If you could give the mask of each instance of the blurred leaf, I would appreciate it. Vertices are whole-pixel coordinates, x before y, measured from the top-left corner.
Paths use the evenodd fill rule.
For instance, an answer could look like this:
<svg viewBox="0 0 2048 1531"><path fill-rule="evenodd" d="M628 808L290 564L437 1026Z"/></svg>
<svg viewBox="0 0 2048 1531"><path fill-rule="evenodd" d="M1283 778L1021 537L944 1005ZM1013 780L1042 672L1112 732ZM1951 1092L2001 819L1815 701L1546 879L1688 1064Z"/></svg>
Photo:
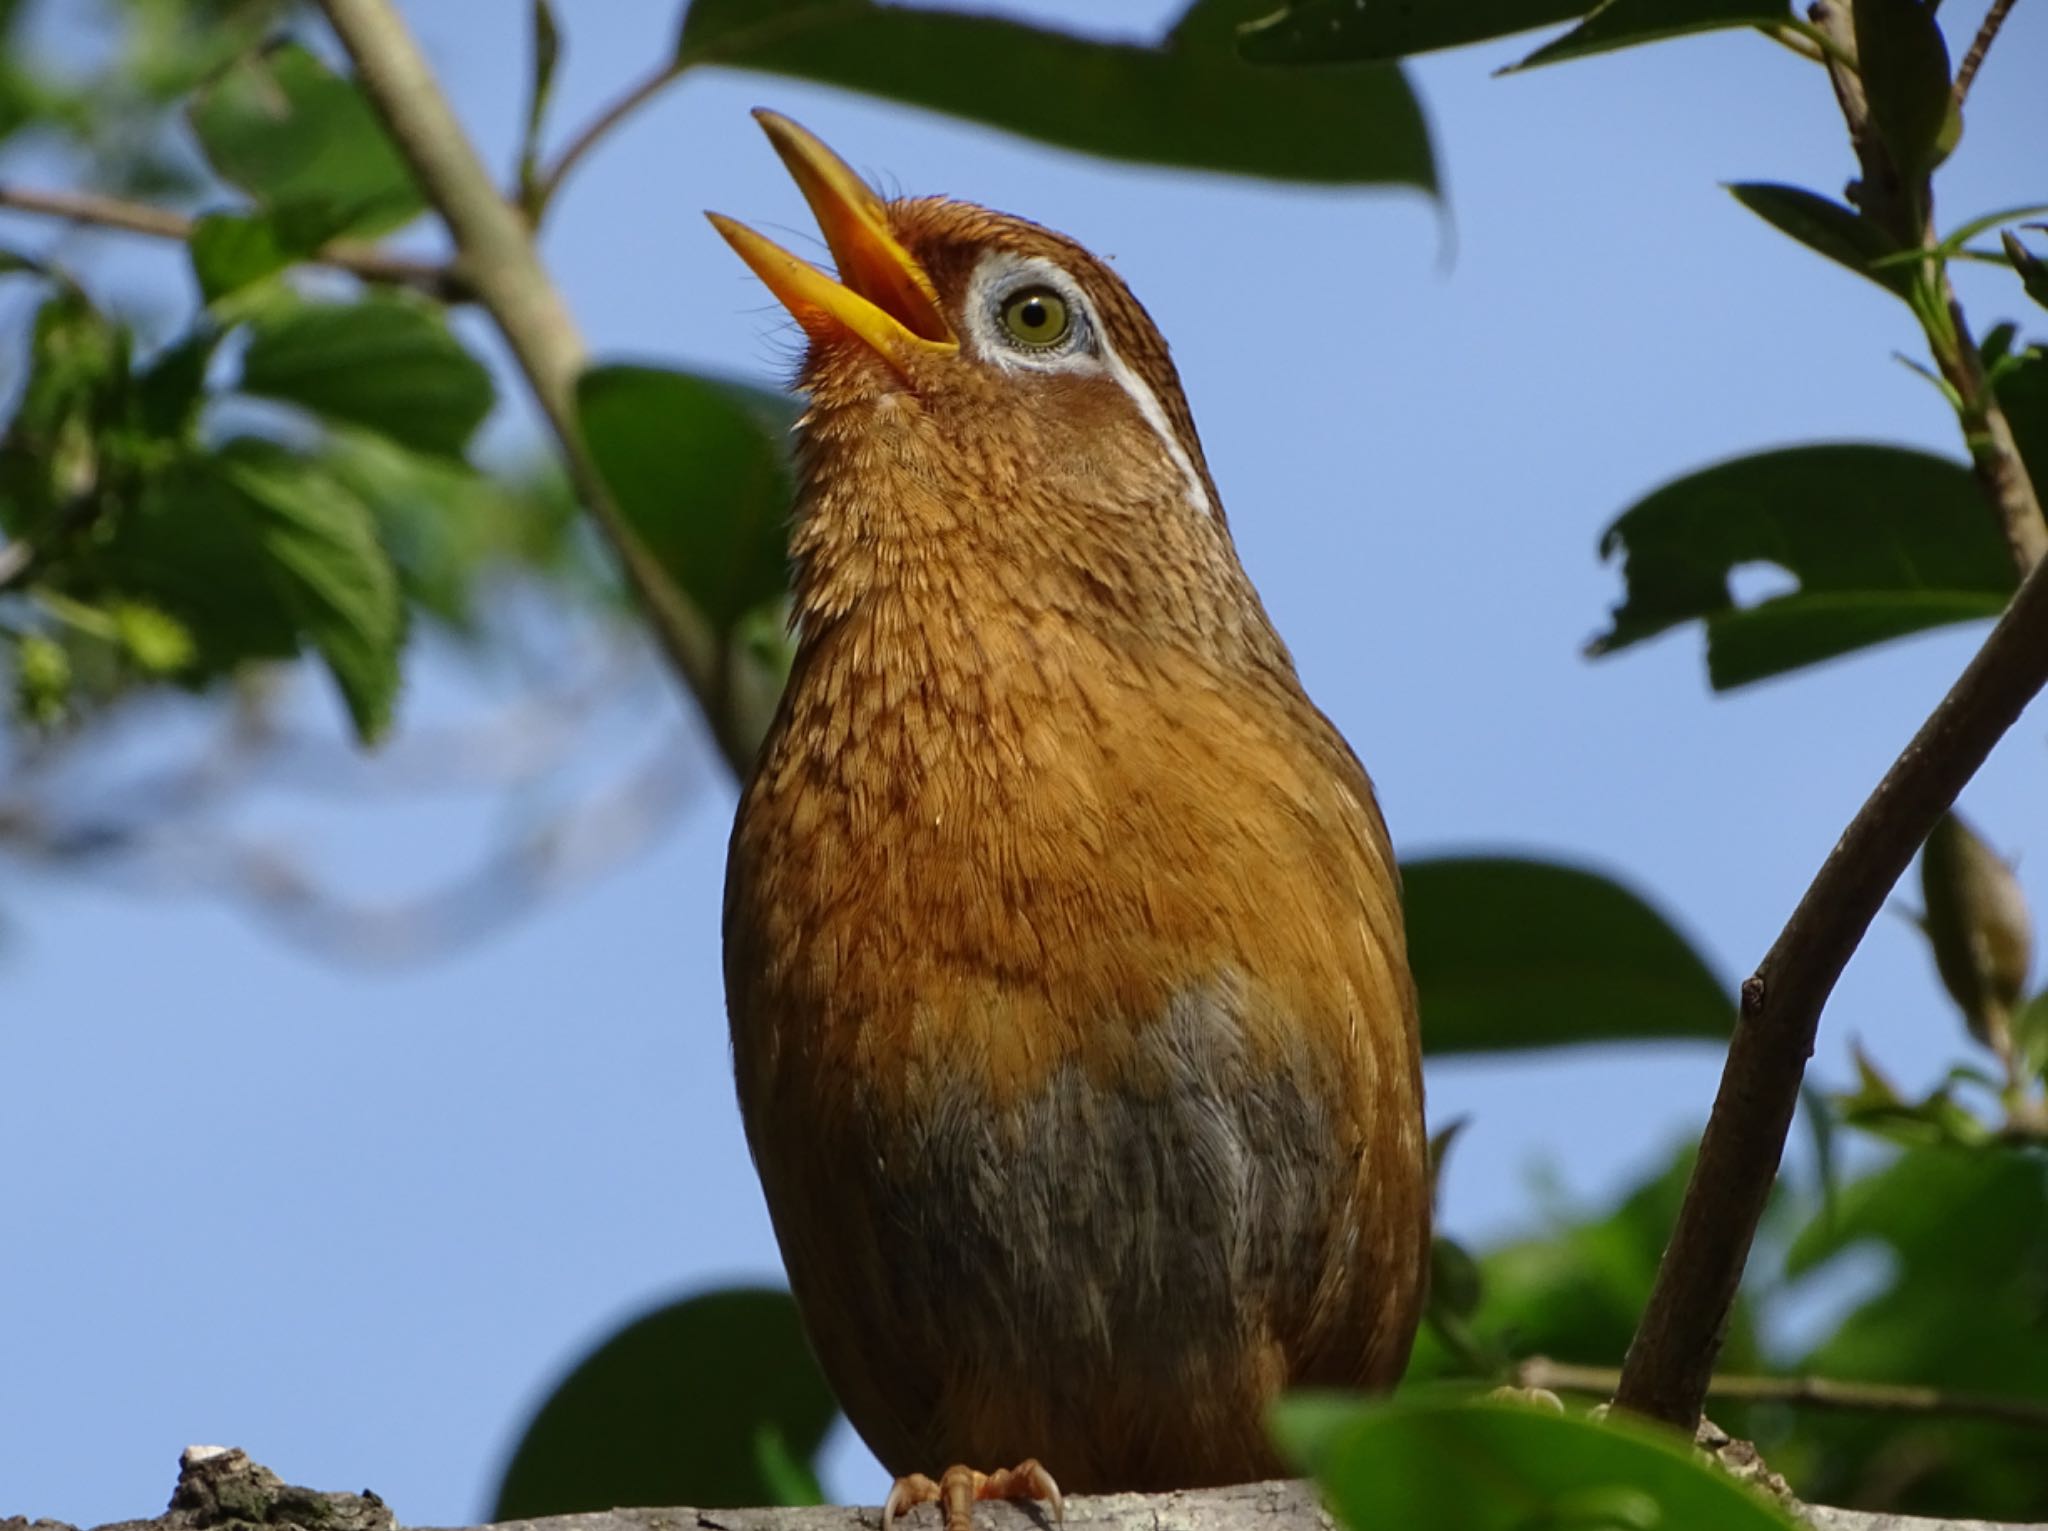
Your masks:
<svg viewBox="0 0 2048 1531"><path fill-rule="evenodd" d="M813 1506L827 1503L813 1468L791 1453L779 1427L766 1423L757 1429L754 1442L757 1472L768 1491L764 1503L785 1506Z"/></svg>
<svg viewBox="0 0 2048 1531"><path fill-rule="evenodd" d="M218 329L203 324L188 335L158 351L141 370L135 380L133 416L138 427L149 436L182 442L194 429L206 400L205 384L209 365L222 337Z"/></svg>
<svg viewBox="0 0 2048 1531"><path fill-rule="evenodd" d="M1537 1355L1589 1365L1617 1365L1622 1361L1646 1302L1690 1178L1695 1150L1689 1142L1608 1210L1591 1214L1553 1215L1541 1228L1478 1254L1479 1307L1468 1317L1469 1334L1478 1347L1504 1364ZM1419 1338L1403 1388L1472 1373L1463 1356L1449 1352L1426 1330ZM1737 1371L1755 1366L1757 1348L1749 1298L1738 1298L1719 1365ZM1746 1420L1746 1410L1716 1402L1715 1420L1738 1430Z"/></svg>
<svg viewBox="0 0 2048 1531"><path fill-rule="evenodd" d="M387 729L400 684L399 653L404 633L404 614L396 573L379 542L369 510L341 482L314 463L267 442L243 438L224 445L219 455L221 475L245 498L268 572L302 636L323 657L339 688L363 743L373 742Z"/></svg>
<svg viewBox="0 0 2048 1531"><path fill-rule="evenodd" d="M293 43L239 59L194 95L189 110L191 125L210 164L218 174L268 208L291 209L300 221L318 225L316 242L344 234L367 238L394 230L418 215L425 206L404 162L354 83L333 73L307 50ZM309 226L299 232L304 239L317 232Z"/></svg>
<svg viewBox="0 0 2048 1531"><path fill-rule="evenodd" d="M1345 1421L1325 1402L1312 1403L1308 1414L1284 1400L1275 1415L1275 1432L1283 1447L1311 1469L1339 1522L1362 1531L1394 1527L1456 1528L1460 1531L1791 1531L1793 1524L1781 1511L1697 1456L1686 1440L1615 1416L1600 1422L1517 1405L1485 1402L1357 1402Z"/></svg>
<svg viewBox="0 0 2048 1531"><path fill-rule="evenodd" d="M764 1466L761 1442L772 1432L790 1463L808 1464L838 1412L804 1338L793 1301L779 1290L734 1289L710 1292L667 1305L628 1324L593 1351L556 1387L525 1430L501 1480L490 1519L495 1522L624 1506L746 1507L777 1502L776 1489L796 1486Z"/></svg>
<svg viewBox="0 0 2048 1531"><path fill-rule="evenodd" d="M1705 619L1710 682L1724 690L1938 625L1998 615L2016 584L2004 542L1967 468L1929 454L1886 446L1816 444L1726 461L1666 485L1627 510L1602 536L1601 555L1625 554L1626 601L1613 612L1613 629L1589 645L1590 655L1606 655L1690 619ZM1774 565L1798 579L1799 589L1740 609L1729 592L1729 571L1757 561Z"/></svg>
<svg viewBox="0 0 2048 1531"><path fill-rule="evenodd" d="M1423 1043L1427 1055L1550 1047L1576 1043L1687 1037L1725 1039L1735 1022L1731 991L1662 915L1631 891L1597 873L1559 864L1507 858L1446 858L1409 861L1402 868L1410 960L1420 996Z"/></svg>
<svg viewBox="0 0 2048 1531"><path fill-rule="evenodd" d="M119 643L127 657L144 673L154 676L168 676L187 669L197 658L196 646L190 630L178 619L144 602L125 601L116 604L112 611Z"/></svg>
<svg viewBox="0 0 2048 1531"><path fill-rule="evenodd" d="M1534 52L1510 68L1520 70L1685 35L1742 26L1766 26L1786 23L1792 19L1786 0L1606 0L1570 32Z"/></svg>
<svg viewBox="0 0 2048 1531"><path fill-rule="evenodd" d="M2012 1020L2012 1036L2015 1053L2024 1076L2038 1080L2048 1080L2048 990L2044 990L2022 1006Z"/></svg>
<svg viewBox="0 0 2048 1531"><path fill-rule="evenodd" d="M1898 246L1882 229L1853 209L1811 191L1775 183L1735 183L1727 188L1743 205L1788 236L1903 298L1912 288L1912 275L1907 268L1895 265L1873 269L1871 262L1896 253Z"/></svg>
<svg viewBox="0 0 2048 1531"><path fill-rule="evenodd" d="M103 489L105 457L118 443L111 438L126 413L129 388L130 336L74 287L60 284L37 308L29 339L26 376L0 449L0 530L33 543L45 542L80 520Z"/></svg>
<svg viewBox="0 0 2048 1531"><path fill-rule="evenodd" d="M1366 63L1281 76L1245 63L1235 52L1235 26L1268 10L1271 0L1195 0L1167 38L1152 46L1099 42L1001 17L849 0L695 0L685 19L677 55L684 64L718 64L813 79L984 123L1055 145L1114 158L1298 181L1407 184L1434 193L1436 178L1425 120L1404 76L1392 65Z"/></svg>
<svg viewBox="0 0 2048 1531"><path fill-rule="evenodd" d="M1996 370L1993 391L2010 424L2020 456L2038 495L2048 494L2048 350L2036 344L2008 357Z"/></svg>
<svg viewBox="0 0 2048 1531"><path fill-rule="evenodd" d="M350 304L293 304L270 311L252 323L239 381L242 391L305 408L330 420L363 426L422 451L459 456L495 401L488 371L452 336L439 309L391 294L373 294Z"/></svg>
<svg viewBox="0 0 2048 1531"><path fill-rule="evenodd" d="M1856 1091L1831 1096L1831 1104L1839 1121L1902 1146L1981 1146L1990 1139L1990 1129L1955 1098L1951 1086L1944 1084L1917 1101L1906 1100L1857 1043L1852 1050L1859 1077Z"/></svg>
<svg viewBox="0 0 2048 1531"><path fill-rule="evenodd" d="M1467 3L1415 5L1395 0L1292 0L1271 13L1254 19L1240 30L1239 50L1247 60L1262 64L1329 64L1364 60L1381 61L1501 37L1579 17L1592 7L1592 0L1471 0Z"/></svg>
<svg viewBox="0 0 2048 1531"><path fill-rule="evenodd" d="M2002 1053L2009 1044L2009 1021L2024 992L2032 961L2032 921L2014 870L1954 811L1943 814L1922 849L1920 870L1925 930L1942 981L1977 1041Z"/></svg>
<svg viewBox="0 0 2048 1531"><path fill-rule="evenodd" d="M1908 182L1928 172L1942 157L1938 149L1953 104L1947 48L1931 7L1918 0L1857 0L1852 11L1859 72L1872 119L1896 168Z"/></svg>
<svg viewBox="0 0 2048 1531"><path fill-rule="evenodd" d="M780 596L788 584L787 524L794 489L787 440L796 409L786 397L721 381L658 368L621 365L595 368L578 379L578 414L587 444L621 510L651 552L724 638L749 612Z"/></svg>
<svg viewBox="0 0 2048 1531"><path fill-rule="evenodd" d="M70 658L63 646L46 636L32 633L22 636L14 646L15 709L22 719L35 727L52 728L61 723L67 714L73 681Z"/></svg>
<svg viewBox="0 0 2048 1531"><path fill-rule="evenodd" d="M198 218L187 243L192 267L203 301L210 303L283 271L295 257L280 240L275 222L263 214L215 213Z"/></svg>
<svg viewBox="0 0 2048 1531"><path fill-rule="evenodd" d="M1884 1250L1886 1280L1791 1368L1803 1374L1908 1384L2048 1401L2048 1154L1994 1147L1974 1150L1927 1148L1906 1153L1880 1172L1842 1187L1835 1216L1806 1227L1791 1245L1787 1266L1826 1291L1833 1276L1820 1268L1835 1257L1858 1247ZM2048 1476L2040 1471L2040 1433L2023 1426L1940 1416L1870 1419L1819 1413L1802 1419L1793 1450L1774 1449L1772 1458L1814 1502L1856 1504L1903 1514L1974 1516L2001 1522L2039 1521L2048 1513Z"/></svg>

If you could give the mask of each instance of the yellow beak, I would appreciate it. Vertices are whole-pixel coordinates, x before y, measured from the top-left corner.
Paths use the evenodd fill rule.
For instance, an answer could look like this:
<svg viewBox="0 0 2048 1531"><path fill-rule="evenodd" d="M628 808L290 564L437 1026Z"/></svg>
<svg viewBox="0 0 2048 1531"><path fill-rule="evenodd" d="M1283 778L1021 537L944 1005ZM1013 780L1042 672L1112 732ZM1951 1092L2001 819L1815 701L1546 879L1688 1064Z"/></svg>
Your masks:
<svg viewBox="0 0 2048 1531"><path fill-rule="evenodd" d="M821 141L791 120L763 108L753 112L809 203L838 267L837 280L736 221L714 213L706 217L815 340L851 333L901 371L914 356L952 354L959 344L942 313L930 277L889 231L884 202Z"/></svg>

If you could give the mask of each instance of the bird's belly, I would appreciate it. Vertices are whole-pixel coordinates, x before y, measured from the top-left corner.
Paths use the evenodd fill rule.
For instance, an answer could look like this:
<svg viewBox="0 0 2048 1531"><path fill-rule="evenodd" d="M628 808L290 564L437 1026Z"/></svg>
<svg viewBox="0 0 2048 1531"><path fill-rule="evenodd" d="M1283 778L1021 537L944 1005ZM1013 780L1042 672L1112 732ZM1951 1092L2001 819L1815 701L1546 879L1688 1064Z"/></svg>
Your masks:
<svg viewBox="0 0 2048 1531"><path fill-rule="evenodd" d="M763 1078L748 1105L750 1131L791 1275L818 1350L856 1425L892 1471L930 1471L955 1460L989 1468L1036 1455L1070 1491L1236 1481L1279 1471L1262 1434L1263 1405L1297 1374L1313 1333L1345 1309L1357 1271L1355 1124L1334 1120L1348 1092L1298 1037L1283 1058L1245 1032L1246 983L1228 972L1176 998L1111 1053L1091 1047L1055 1063L1022 1089L992 1093L986 1075L946 1054L948 1027L925 1028L923 1045L838 1072L836 1109L821 1110L817 1079L785 1094Z"/></svg>

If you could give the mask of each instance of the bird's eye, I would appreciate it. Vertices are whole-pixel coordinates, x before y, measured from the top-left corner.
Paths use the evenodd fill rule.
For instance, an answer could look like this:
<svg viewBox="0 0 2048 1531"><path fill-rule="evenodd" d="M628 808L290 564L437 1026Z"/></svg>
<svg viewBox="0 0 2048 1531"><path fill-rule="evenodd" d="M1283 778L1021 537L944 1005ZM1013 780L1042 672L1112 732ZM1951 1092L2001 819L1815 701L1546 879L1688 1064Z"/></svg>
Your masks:
<svg viewBox="0 0 2048 1531"><path fill-rule="evenodd" d="M1010 337L1023 346L1039 349L1057 345L1069 335L1072 325L1068 304L1059 294L1047 286L1035 285L1020 289L1004 299L1000 311L1003 324Z"/></svg>

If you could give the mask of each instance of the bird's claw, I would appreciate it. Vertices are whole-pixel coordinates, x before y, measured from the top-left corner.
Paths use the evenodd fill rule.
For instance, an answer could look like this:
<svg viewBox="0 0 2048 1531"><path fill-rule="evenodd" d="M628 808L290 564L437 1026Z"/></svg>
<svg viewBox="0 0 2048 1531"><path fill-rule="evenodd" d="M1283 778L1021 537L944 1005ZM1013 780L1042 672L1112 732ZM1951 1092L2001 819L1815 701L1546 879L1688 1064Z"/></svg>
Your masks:
<svg viewBox="0 0 2048 1531"><path fill-rule="evenodd" d="M939 1503L944 1517L944 1531L972 1531L972 1505L979 1500L1034 1499L1049 1502L1056 1522L1064 1527L1064 1499L1054 1479L1036 1459L1029 1459L1015 1467L986 1473L959 1464L948 1468L937 1482L920 1473L897 1478L883 1506L882 1531L894 1531L900 1515L923 1503Z"/></svg>

